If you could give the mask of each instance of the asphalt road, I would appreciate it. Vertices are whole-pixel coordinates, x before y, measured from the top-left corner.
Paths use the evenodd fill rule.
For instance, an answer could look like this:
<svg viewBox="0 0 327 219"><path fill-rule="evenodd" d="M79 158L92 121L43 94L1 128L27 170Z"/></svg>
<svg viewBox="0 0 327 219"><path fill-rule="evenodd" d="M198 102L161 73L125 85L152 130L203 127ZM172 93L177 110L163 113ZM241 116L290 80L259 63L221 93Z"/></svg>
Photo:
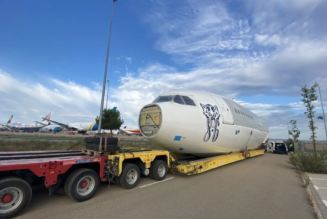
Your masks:
<svg viewBox="0 0 327 219"><path fill-rule="evenodd" d="M109 189L107 183L102 183L96 195L91 200L81 203L75 202L61 193L55 194L50 197L43 189L36 191L29 206L19 218L58 218L62 219L93 218L111 218L115 219L126 218L136 219L159 218L176 218L180 219L189 218L221 218L225 219L246 218L267 218L308 219L315 218L313 209L310 205L307 194L298 175L293 167L285 162L287 155L267 154L252 158L225 166L199 175L190 176L176 175L169 174L166 181L150 185L156 181L143 177L138 187L131 190L126 190L113 184Z"/></svg>

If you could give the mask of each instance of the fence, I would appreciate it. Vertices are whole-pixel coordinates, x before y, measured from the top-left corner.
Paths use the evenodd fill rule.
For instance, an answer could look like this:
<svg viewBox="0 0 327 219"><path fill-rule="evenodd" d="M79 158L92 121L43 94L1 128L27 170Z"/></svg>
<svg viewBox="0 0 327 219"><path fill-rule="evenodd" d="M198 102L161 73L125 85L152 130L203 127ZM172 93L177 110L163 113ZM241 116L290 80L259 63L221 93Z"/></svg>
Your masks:
<svg viewBox="0 0 327 219"><path fill-rule="evenodd" d="M312 142L298 141L300 142L295 143L294 145L295 153L296 151L309 152L314 152L314 147ZM325 142L316 142L315 147L316 147L316 151L319 152L326 150L327 150L327 143Z"/></svg>

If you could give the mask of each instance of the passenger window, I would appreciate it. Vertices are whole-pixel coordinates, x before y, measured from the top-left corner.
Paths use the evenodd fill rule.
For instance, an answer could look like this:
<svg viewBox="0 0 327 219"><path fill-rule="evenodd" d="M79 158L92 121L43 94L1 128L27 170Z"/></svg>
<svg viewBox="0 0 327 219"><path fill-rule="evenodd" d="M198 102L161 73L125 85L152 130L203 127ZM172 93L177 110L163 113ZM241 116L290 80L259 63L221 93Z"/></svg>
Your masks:
<svg viewBox="0 0 327 219"><path fill-rule="evenodd" d="M174 98L174 102L181 104L184 104L184 102L181 97L180 95L176 95Z"/></svg>
<svg viewBox="0 0 327 219"><path fill-rule="evenodd" d="M192 99L186 96L182 96L182 98L187 106L188 105L196 106L196 105Z"/></svg>

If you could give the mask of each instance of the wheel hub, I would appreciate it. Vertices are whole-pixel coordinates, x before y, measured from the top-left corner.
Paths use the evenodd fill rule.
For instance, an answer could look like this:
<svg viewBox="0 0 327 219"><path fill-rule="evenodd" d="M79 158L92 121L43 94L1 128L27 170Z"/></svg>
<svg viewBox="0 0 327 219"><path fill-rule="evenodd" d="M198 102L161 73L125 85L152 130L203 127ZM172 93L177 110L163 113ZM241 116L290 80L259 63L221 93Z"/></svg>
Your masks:
<svg viewBox="0 0 327 219"><path fill-rule="evenodd" d="M85 196L89 194L94 190L95 186L95 179L93 177L89 176L85 176L81 179L80 179L76 186L77 186L76 190L77 190L78 195L83 196Z"/></svg>
<svg viewBox="0 0 327 219"><path fill-rule="evenodd" d="M2 198L2 202L4 203L8 203L12 201L13 197L12 194L5 194Z"/></svg>
<svg viewBox="0 0 327 219"><path fill-rule="evenodd" d="M137 177L137 172L133 169L132 169L127 173L126 178L128 184L133 184L137 181L138 175Z"/></svg>
<svg viewBox="0 0 327 219"><path fill-rule="evenodd" d="M21 204L24 199L24 194L22 190L20 188L16 187L8 187L0 191L0 213L1 215L5 213L7 213L13 211L20 206L21 206Z"/></svg>
<svg viewBox="0 0 327 219"><path fill-rule="evenodd" d="M88 184L86 181L83 181L80 185L81 188L86 188Z"/></svg>
<svg viewBox="0 0 327 219"><path fill-rule="evenodd" d="M158 169L158 174L161 178L162 177L165 175L166 171L166 170L165 166L161 164Z"/></svg>

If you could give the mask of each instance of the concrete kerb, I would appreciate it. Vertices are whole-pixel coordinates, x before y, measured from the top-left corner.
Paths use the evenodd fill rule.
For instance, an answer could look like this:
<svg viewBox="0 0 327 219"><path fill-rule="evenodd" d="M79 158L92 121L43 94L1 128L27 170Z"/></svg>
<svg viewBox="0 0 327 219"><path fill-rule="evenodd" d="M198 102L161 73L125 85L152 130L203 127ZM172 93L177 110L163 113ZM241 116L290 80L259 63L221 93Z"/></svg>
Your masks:
<svg viewBox="0 0 327 219"><path fill-rule="evenodd" d="M306 188L305 188L307 192L309 200L314 210L315 215L317 219L327 219L327 210L319 195L313 186L313 185L310 179L310 183L308 187ZM304 177L305 173L307 175L309 174L305 172L303 172L296 166L294 166L296 169L302 180L304 186L306 182L306 181ZM286 162L291 164L287 159Z"/></svg>
<svg viewBox="0 0 327 219"><path fill-rule="evenodd" d="M310 185L306 189L308 193L311 203L314 209L314 211L316 215L317 219L327 219L327 209L320 196L314 187L311 181L310 180ZM301 174L301 177L303 181L304 179L303 174Z"/></svg>
<svg viewBox="0 0 327 219"><path fill-rule="evenodd" d="M307 192L309 200L314 210L315 215L317 219L327 219L327 210L321 199L319 195L315 190L311 181L310 179L310 183L308 187L306 188L305 188ZM303 185L305 185L305 180L304 175L309 173L307 173L300 171L297 167L298 171L298 172L303 182Z"/></svg>

